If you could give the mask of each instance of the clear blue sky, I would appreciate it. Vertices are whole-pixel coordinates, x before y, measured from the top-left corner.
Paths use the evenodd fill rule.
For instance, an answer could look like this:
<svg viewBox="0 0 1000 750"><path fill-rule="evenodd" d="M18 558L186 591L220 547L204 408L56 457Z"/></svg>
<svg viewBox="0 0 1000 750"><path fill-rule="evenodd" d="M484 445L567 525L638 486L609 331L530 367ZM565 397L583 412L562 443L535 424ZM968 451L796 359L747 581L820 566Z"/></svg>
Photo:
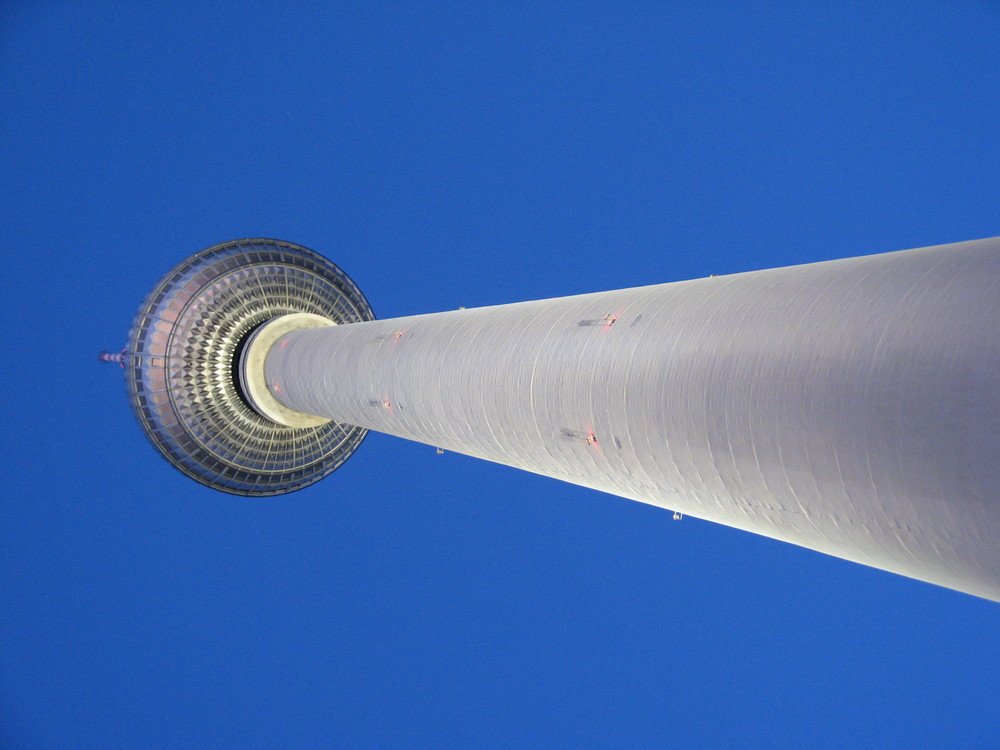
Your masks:
<svg viewBox="0 0 1000 750"><path fill-rule="evenodd" d="M0 746L7 748L417 748L421 747L1000 748L1000 606L960 594L658 509L375 434L342 469L316 486L285 498L252 501L210 492L170 468L144 440L128 409L120 371L95 362L97 350L121 346L137 304L165 271L195 250L235 237L272 235L327 253L354 278L383 317L602 290L1000 235L1000 6L995 2L712 2L435 4L37 2L9 0L0 7L0 212L4 250L0 291L5 347L0 525Z"/></svg>

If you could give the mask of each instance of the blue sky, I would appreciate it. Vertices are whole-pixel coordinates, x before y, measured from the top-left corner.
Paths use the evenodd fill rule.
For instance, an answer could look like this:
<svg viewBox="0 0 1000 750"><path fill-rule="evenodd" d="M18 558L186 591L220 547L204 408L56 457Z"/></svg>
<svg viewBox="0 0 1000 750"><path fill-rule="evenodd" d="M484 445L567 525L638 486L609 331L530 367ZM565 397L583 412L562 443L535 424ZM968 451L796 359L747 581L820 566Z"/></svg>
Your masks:
<svg viewBox="0 0 1000 750"><path fill-rule="evenodd" d="M910 2L624 3L445 4L6 2L0 10L0 205L6 248L0 298L7 347L0 530L0 743L4 748L347 747L649 747L984 748L1000 746L1000 608L995 604L705 522L487 463L376 434L331 478L284 499L252 500L212 493L172 470L144 440L129 411L119 371L96 363L96 351L121 346L136 307L158 278L187 254L229 238L271 235L326 253L349 273L383 317L596 291L1000 235L1000 7L995 2Z"/></svg>

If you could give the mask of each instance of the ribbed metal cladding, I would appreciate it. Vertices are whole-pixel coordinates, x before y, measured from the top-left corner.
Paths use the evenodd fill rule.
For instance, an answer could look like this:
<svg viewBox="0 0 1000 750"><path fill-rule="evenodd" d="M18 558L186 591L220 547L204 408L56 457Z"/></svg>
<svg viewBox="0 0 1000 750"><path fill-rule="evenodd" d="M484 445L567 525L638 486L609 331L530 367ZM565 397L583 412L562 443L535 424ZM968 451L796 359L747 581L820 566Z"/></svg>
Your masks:
<svg viewBox="0 0 1000 750"><path fill-rule="evenodd" d="M274 344L265 365L268 387L290 408L487 459L729 525L986 598L1000 601L1000 238L602 293L297 331Z"/></svg>
<svg viewBox="0 0 1000 750"><path fill-rule="evenodd" d="M251 238L221 243L190 256L165 275L144 300L134 320L123 357L130 400L135 416L150 442L171 465L202 484L227 493L250 496L269 496L290 492L318 481L339 467L354 452L366 434L362 428L334 422L290 428L263 417L247 403L234 374L243 346L254 330L278 316L307 313L343 323L374 318L365 296L337 266L305 247L275 239Z"/></svg>

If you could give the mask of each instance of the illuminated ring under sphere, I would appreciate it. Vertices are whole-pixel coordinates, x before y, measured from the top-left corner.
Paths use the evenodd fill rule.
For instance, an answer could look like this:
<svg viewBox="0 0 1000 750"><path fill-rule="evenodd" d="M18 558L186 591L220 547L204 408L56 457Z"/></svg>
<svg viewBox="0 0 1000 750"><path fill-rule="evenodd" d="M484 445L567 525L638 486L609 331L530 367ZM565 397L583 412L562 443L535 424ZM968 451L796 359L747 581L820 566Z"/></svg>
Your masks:
<svg viewBox="0 0 1000 750"><path fill-rule="evenodd" d="M240 388L239 358L248 338L258 327L279 316L294 313L314 313L339 324L375 319L370 306L358 287L336 265L303 246L270 239L244 239L219 244L193 255L168 273L143 302L130 330L125 359L126 380L133 410L148 439L173 466L201 483L232 494L258 496L287 493L312 484L335 470L355 451L367 432L364 428L328 421L313 427L284 427L262 416L249 405Z"/></svg>

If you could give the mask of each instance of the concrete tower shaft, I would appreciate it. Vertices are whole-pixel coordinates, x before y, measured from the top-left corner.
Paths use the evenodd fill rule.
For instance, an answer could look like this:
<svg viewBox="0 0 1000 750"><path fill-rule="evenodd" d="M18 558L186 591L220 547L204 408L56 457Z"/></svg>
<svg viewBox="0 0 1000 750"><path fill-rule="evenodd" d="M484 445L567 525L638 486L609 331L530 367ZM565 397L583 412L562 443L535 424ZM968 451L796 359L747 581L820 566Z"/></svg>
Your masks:
<svg viewBox="0 0 1000 750"><path fill-rule="evenodd" d="M289 409L434 445L682 512L990 599L1000 599L1000 238L602 293L287 332L268 349L262 373L272 397Z"/></svg>

